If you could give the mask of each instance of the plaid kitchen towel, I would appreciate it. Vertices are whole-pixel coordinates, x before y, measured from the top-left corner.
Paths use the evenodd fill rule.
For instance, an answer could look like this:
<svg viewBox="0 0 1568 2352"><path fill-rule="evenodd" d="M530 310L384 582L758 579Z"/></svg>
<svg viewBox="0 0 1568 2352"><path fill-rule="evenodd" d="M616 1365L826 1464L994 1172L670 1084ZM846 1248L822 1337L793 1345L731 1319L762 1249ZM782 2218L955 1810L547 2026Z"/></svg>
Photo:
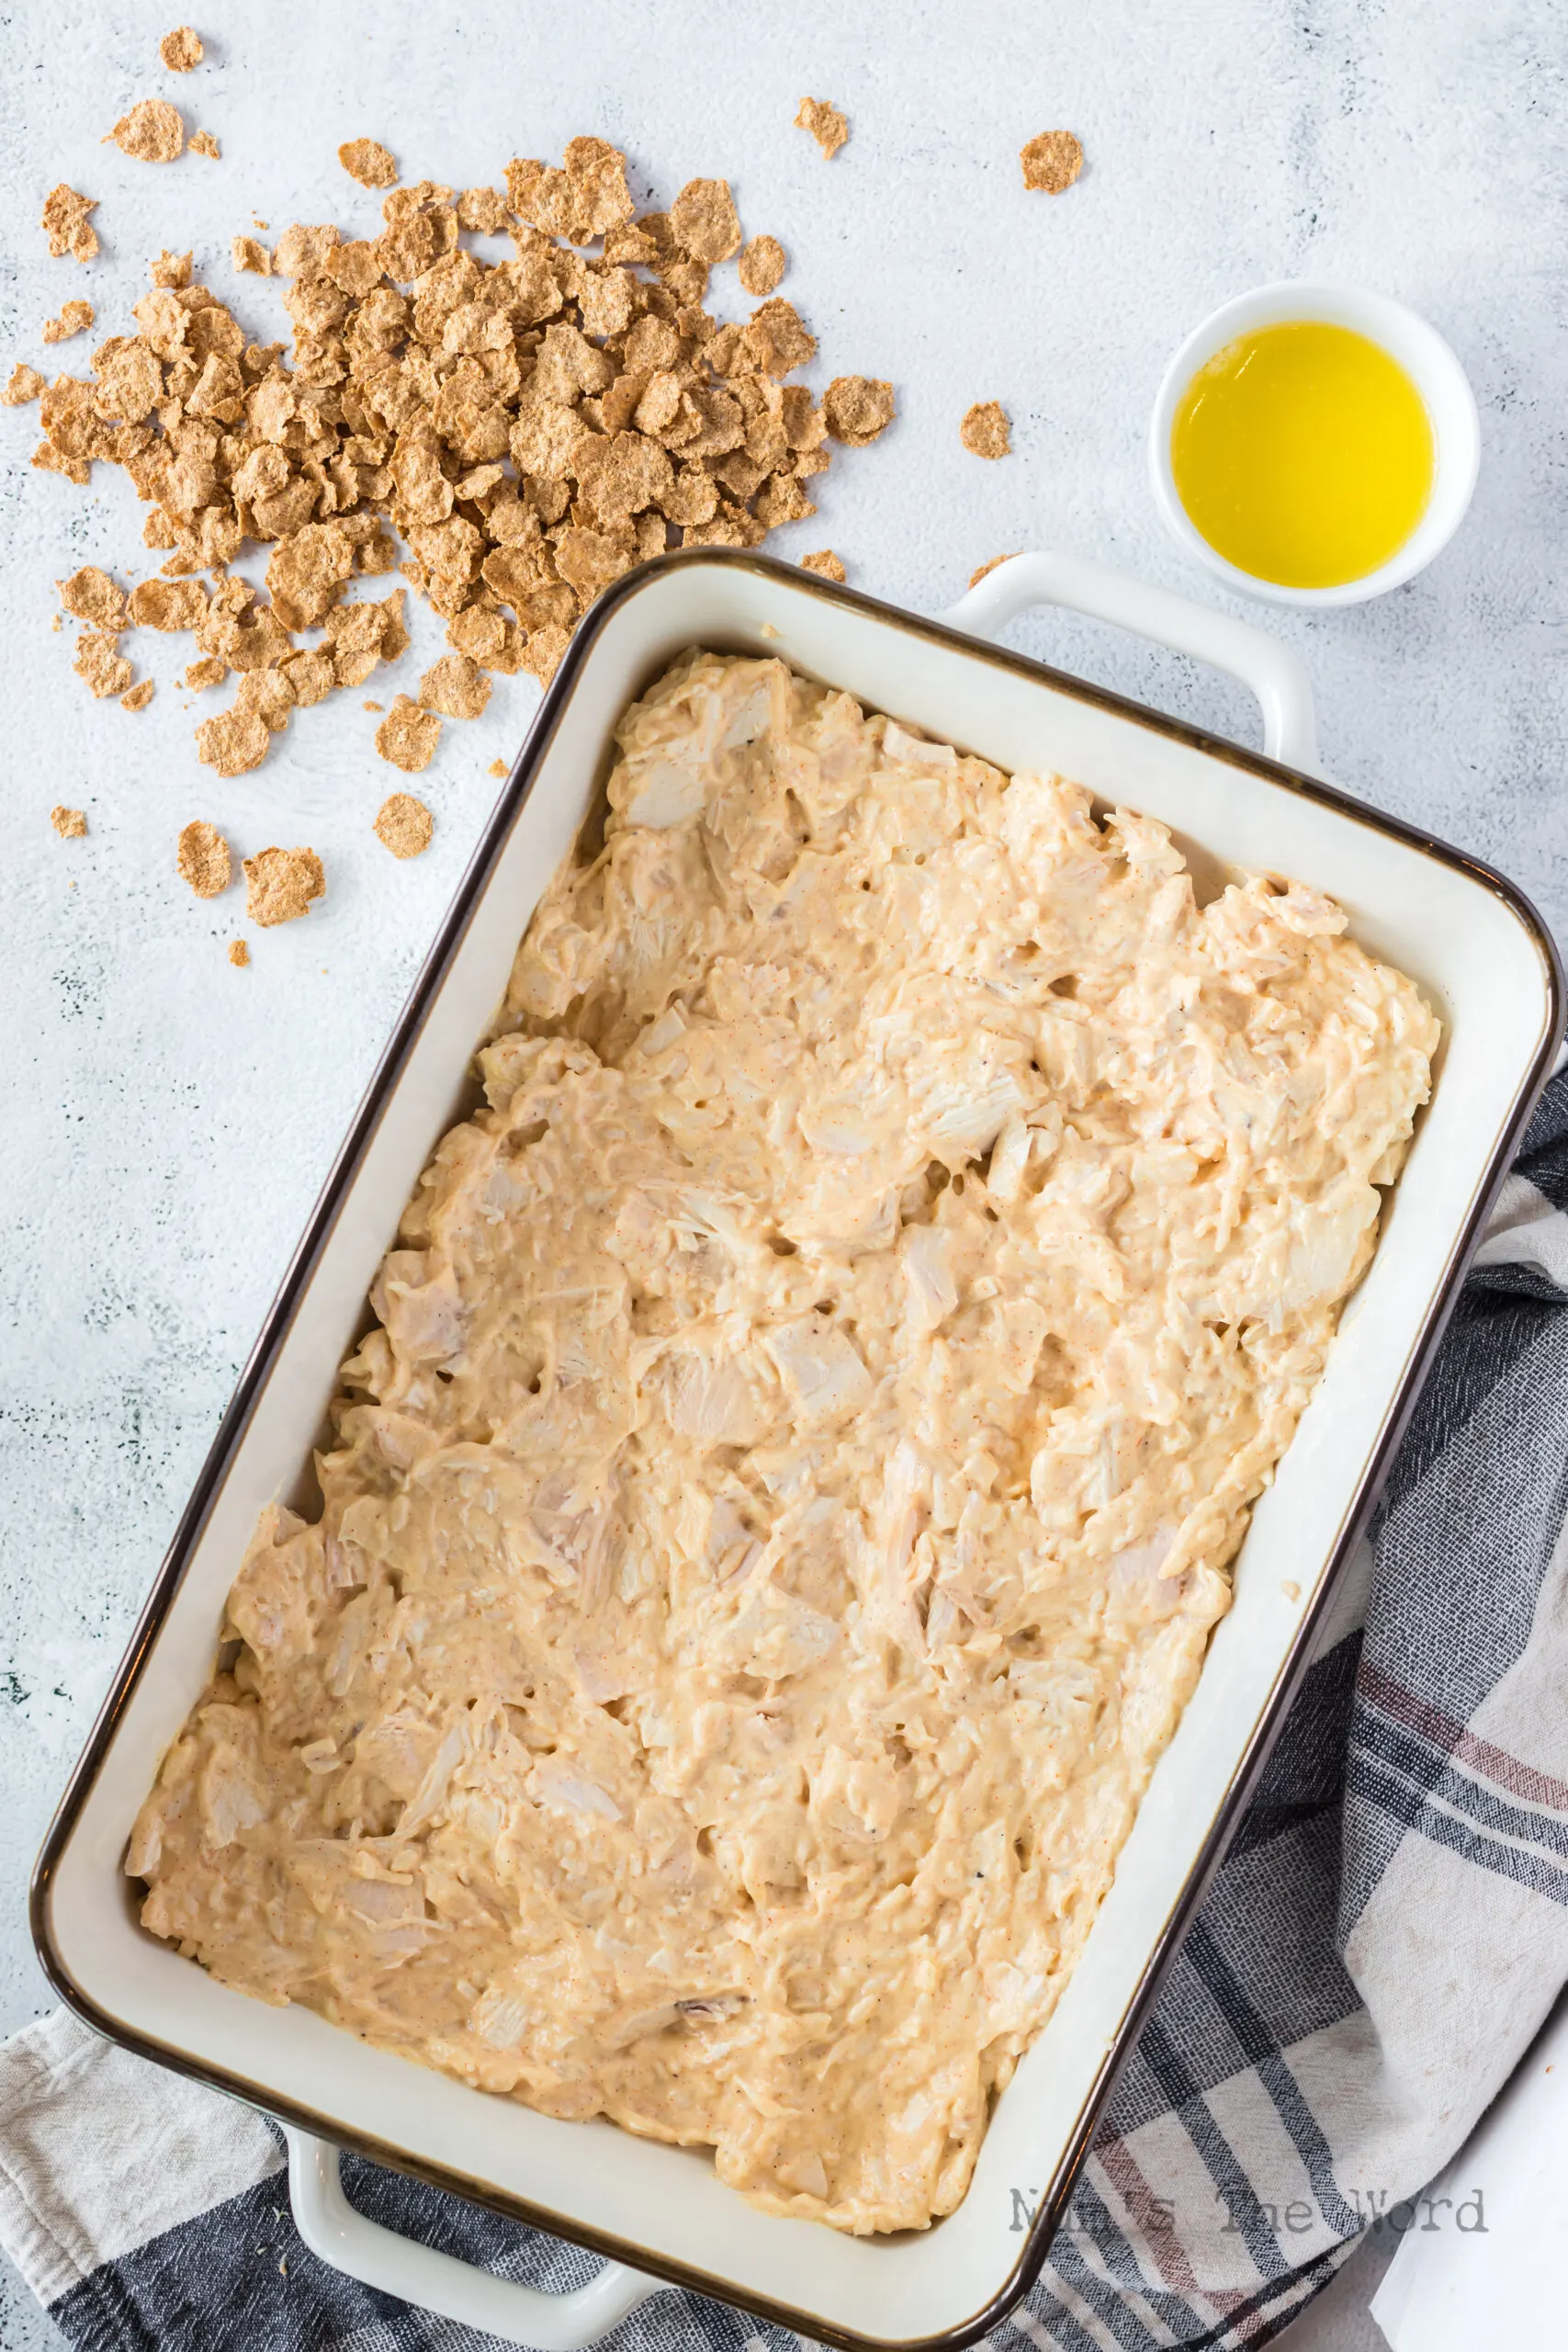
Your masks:
<svg viewBox="0 0 1568 2352"><path fill-rule="evenodd" d="M1460 2146L1545 2018L1568 1970L1568 1070L1558 1072L1531 1125L1398 1459L1369 1543L1250 1807L1110 2107L1068 2220L1036 2290L991 2339L999 2352L1144 2352L1262 2346L1303 2309L1373 2223L1484 2229L1479 2191L1425 2212L1418 2193ZM105 2044L60 2012L0 2048L0 2240L70 2342L96 2352L456 2352L482 2339L350 2281L310 2257L292 2230L275 2133L251 2112ZM585 2282L592 2257L366 2164L347 2161L348 2195L377 2219L508 2276L558 2291ZM670 2291L643 2305L616 2334L620 2352L797 2352L797 2339L695 2297ZM1012 2222L1022 2232L1037 2187L1017 2184Z"/></svg>

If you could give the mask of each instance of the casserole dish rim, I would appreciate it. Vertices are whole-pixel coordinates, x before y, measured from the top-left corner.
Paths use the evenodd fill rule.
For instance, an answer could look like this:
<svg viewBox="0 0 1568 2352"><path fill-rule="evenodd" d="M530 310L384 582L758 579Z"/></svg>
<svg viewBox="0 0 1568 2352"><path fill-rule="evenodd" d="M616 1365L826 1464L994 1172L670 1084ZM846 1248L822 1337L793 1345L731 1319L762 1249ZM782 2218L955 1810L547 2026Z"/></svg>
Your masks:
<svg viewBox="0 0 1568 2352"><path fill-rule="evenodd" d="M125 1653L48 1832L34 1873L29 1905L34 1941L50 1984L85 2022L117 2043L389 2166L665 2281L727 2301L849 2352L929 2352L936 2346L967 2346L997 2324L1037 2277L1071 2196L1115 2074L1134 2045L1168 1968L1224 1854L1314 1653L1314 1641L1360 1538L1453 1303L1470 1255L1551 1066L1563 1022L1563 978L1554 943L1529 898L1487 864L1301 771L1060 670L750 549L698 548L657 557L611 585L580 626L536 714L351 1122L215 1434ZM594 2228L263 2089L242 2075L122 2024L77 1983L53 1938L50 1890L73 1834L368 1150L547 754L591 652L611 617L653 579L695 565L759 575L1138 725L1301 796L1454 870L1497 899L1525 933L1542 967L1545 1012L1541 1042L1513 1098L1415 1329L1389 1403L1382 1432L1348 1497L1313 1601L1280 1653L1270 1694L1233 1770L1191 1869L1144 1960L1136 1983L1004 2281L968 2320L934 2335L900 2338L865 2334L739 2288L735 2281Z"/></svg>

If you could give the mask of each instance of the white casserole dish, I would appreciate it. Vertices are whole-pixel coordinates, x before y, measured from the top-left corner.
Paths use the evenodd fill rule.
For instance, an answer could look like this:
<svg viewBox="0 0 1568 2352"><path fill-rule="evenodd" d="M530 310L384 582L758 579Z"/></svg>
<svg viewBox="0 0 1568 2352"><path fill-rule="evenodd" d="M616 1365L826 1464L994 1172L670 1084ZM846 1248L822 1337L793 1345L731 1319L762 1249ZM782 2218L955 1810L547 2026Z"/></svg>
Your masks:
<svg viewBox="0 0 1568 2352"><path fill-rule="evenodd" d="M690 2285L814 2337L853 2348L967 2344L992 2326L1038 2272L1111 2082L1277 1729L1322 1611L1359 1531L1472 1244L1562 1035L1563 988L1551 942L1526 900L1490 870L1300 774L1314 763L1310 698L1296 660L1255 629L1089 566L1035 555L993 571L942 624L921 620L756 555L708 549L649 564L608 591L570 646L398 1027L235 1395L115 1684L39 1858L32 1896L42 1964L64 1999L99 2031L285 2118L298 2220L315 2250L365 2279L512 2340L558 2347L592 2342L664 2280ZM378 1265L432 1145L462 1109L470 1055L492 1015L530 911L603 786L615 720L676 652L692 642L781 657L1005 768L1053 768L1175 829L1204 891L1224 864L1280 872L1334 895L1362 944L1419 979L1445 1023L1438 1082L1325 1377L1238 1555L1234 1609L1217 1629L1199 1687L1154 1778L1076 1975L997 2109L965 2202L929 2233L865 2241L759 2212L717 2182L705 2156L637 2139L606 2123L566 2124L366 2046L304 2008L273 2009L220 1985L141 1929L121 1863L133 1816L209 1667L225 1597L261 1507L294 1496ZM1271 757L1261 757L967 637L1039 601L1074 604L1233 669L1258 691ZM336 2184L336 2147L344 2144L615 2257L592 2286L569 2298L544 2297L389 2235L348 2209ZM1015 2188L1038 2208L1026 2234L1015 2229Z"/></svg>

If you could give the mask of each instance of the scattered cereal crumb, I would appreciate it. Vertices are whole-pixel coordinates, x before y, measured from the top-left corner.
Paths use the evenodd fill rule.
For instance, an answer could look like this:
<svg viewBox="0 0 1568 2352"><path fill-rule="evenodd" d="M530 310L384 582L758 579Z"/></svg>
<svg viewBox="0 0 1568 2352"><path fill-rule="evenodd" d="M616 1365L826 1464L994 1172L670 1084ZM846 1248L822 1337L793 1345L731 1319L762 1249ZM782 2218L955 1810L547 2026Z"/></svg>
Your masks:
<svg viewBox="0 0 1568 2352"><path fill-rule="evenodd" d="M272 271L272 257L268 251L254 237L237 233L231 237L231 250L233 267L242 272L267 277Z"/></svg>
<svg viewBox="0 0 1568 2352"><path fill-rule="evenodd" d="M139 712L149 705L155 692L155 682L151 679L144 679L120 695L119 699L122 707L130 712Z"/></svg>
<svg viewBox="0 0 1568 2352"><path fill-rule="evenodd" d="M770 235L763 234L751 239L741 252L738 266L739 280L743 291L759 299L769 295L776 288L785 272L786 257L781 243Z"/></svg>
<svg viewBox="0 0 1568 2352"><path fill-rule="evenodd" d="M53 257L68 255L84 264L94 259L99 251L97 236L86 218L97 206L97 199L87 199L62 182L51 191L44 203L40 224L48 234L50 254Z"/></svg>
<svg viewBox="0 0 1568 2352"><path fill-rule="evenodd" d="M823 400L823 412L828 433L836 440L852 447L863 446L879 435L895 415L894 391L890 382L859 377L840 377L830 382Z"/></svg>
<svg viewBox="0 0 1568 2352"><path fill-rule="evenodd" d="M991 559L978 567L971 575L968 584L972 588L1001 564L1011 560L1016 551L1010 551Z"/></svg>
<svg viewBox="0 0 1568 2352"><path fill-rule="evenodd" d="M181 256L165 248L149 265L151 282L154 288L178 290L189 286L194 254L188 250Z"/></svg>
<svg viewBox="0 0 1568 2352"><path fill-rule="evenodd" d="M800 559L800 566L840 584L844 583L846 579L845 568L840 557L829 548L807 553Z"/></svg>
<svg viewBox="0 0 1568 2352"><path fill-rule="evenodd" d="M178 158L185 144L184 122L177 109L163 99L143 99L117 122L107 137L130 158L155 163L169 163Z"/></svg>
<svg viewBox="0 0 1568 2352"><path fill-rule="evenodd" d="M371 699L367 699L362 706L366 711L379 714L384 711L385 707L381 702Z"/></svg>
<svg viewBox="0 0 1568 2352"><path fill-rule="evenodd" d="M467 654L453 651L438 659L421 680L418 701L425 708L453 718L476 718L483 713L492 691L488 674Z"/></svg>
<svg viewBox="0 0 1568 2352"><path fill-rule="evenodd" d="M843 114L828 102L812 97L803 97L795 122L795 127L805 128L815 138L825 159L831 159L849 137L849 126Z"/></svg>
<svg viewBox="0 0 1568 2352"><path fill-rule="evenodd" d="M131 663L118 654L116 634L85 629L78 639L73 667L96 698L120 695L131 683Z"/></svg>
<svg viewBox="0 0 1568 2352"><path fill-rule="evenodd" d="M228 959L231 966L241 968L247 967L251 960L247 943L242 938L231 943L228 952Z"/></svg>
<svg viewBox="0 0 1568 2352"><path fill-rule="evenodd" d="M999 402L994 401L971 404L961 422L960 435L964 447L973 454L987 459L1000 458L1010 452L1010 422Z"/></svg>
<svg viewBox="0 0 1568 2352"><path fill-rule="evenodd" d="M370 138L362 138L341 144L337 152L339 162L347 174L365 187L381 190L393 186L399 178L399 167L395 159L384 144Z"/></svg>
<svg viewBox="0 0 1568 2352"><path fill-rule="evenodd" d="M424 710L406 695L399 695L376 732L376 747L381 758L409 773L419 773L428 766L435 752L441 733L441 718Z"/></svg>
<svg viewBox="0 0 1568 2352"><path fill-rule="evenodd" d="M207 899L220 894L228 888L231 877L231 859L228 842L215 826L205 820L192 820L182 829L177 842L177 873L187 883L198 898Z"/></svg>
<svg viewBox="0 0 1568 2352"><path fill-rule="evenodd" d="M221 684L228 673L228 664L217 656L206 656L190 663L183 674L183 681L186 687L198 692Z"/></svg>
<svg viewBox="0 0 1568 2352"><path fill-rule="evenodd" d="M83 566L67 579L56 582L63 609L74 617L87 621L98 628L117 633L127 627L127 601L123 593L108 573L96 566Z"/></svg>
<svg viewBox="0 0 1568 2352"><path fill-rule="evenodd" d="M741 232L729 185L723 179L694 179L684 186L671 205L667 217L677 243L692 259L712 265L731 257L741 246Z"/></svg>
<svg viewBox="0 0 1568 2352"><path fill-rule="evenodd" d="M48 345L70 339L92 326L96 316L93 305L85 300L77 300L65 302L58 315L47 321L41 331L41 340Z"/></svg>
<svg viewBox="0 0 1568 2352"><path fill-rule="evenodd" d="M199 724L195 734L199 761L214 767L220 776L232 777L246 773L262 763L270 745L270 731L262 717L236 703L229 709Z"/></svg>
<svg viewBox="0 0 1568 2352"><path fill-rule="evenodd" d="M39 398L47 388L47 379L26 363L17 363L0 398L6 406L22 405Z"/></svg>
<svg viewBox="0 0 1568 2352"><path fill-rule="evenodd" d="M165 68L171 72L183 73L191 71L203 60L204 47L199 36L189 26L180 26L162 38L159 46L160 56Z"/></svg>
<svg viewBox="0 0 1568 2352"><path fill-rule="evenodd" d="M51 822L57 834L62 838L79 838L85 836L87 831L85 812L57 804L51 811Z"/></svg>
<svg viewBox="0 0 1568 2352"><path fill-rule="evenodd" d="M220 145L215 135L203 129L193 133L189 141L189 151L212 160L220 160Z"/></svg>
<svg viewBox="0 0 1568 2352"><path fill-rule="evenodd" d="M419 855L428 845L433 834L433 817L427 807L414 796L400 792L389 797L383 804L374 822L374 830L385 847L398 859L408 859Z"/></svg>
<svg viewBox="0 0 1568 2352"><path fill-rule="evenodd" d="M1025 189L1058 194L1071 187L1080 175L1085 154L1079 139L1070 131L1057 130L1043 133L1027 142L1021 152Z"/></svg>
<svg viewBox="0 0 1568 2352"><path fill-rule="evenodd" d="M311 902L324 895L324 877L321 860L312 849L302 847L288 850L272 846L242 862L247 890L246 916L263 928L303 917Z"/></svg>
<svg viewBox="0 0 1568 2352"><path fill-rule="evenodd" d="M510 772L505 762L498 758L490 764L488 774L494 778L505 778Z"/></svg>

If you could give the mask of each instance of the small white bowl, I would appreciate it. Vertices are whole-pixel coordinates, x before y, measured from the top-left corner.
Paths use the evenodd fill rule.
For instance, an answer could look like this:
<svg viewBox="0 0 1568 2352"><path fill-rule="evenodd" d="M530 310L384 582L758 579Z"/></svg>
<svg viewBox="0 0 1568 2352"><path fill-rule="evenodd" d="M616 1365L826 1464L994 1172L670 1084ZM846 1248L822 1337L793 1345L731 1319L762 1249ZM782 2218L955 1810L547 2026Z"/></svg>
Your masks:
<svg viewBox="0 0 1568 2352"><path fill-rule="evenodd" d="M1409 581L1447 544L1469 506L1480 462L1479 420L1472 388L1453 350L1433 327L1403 305L1380 294L1345 285L1280 280L1240 296L1219 308L1184 341L1168 366L1155 404L1149 437L1149 465L1156 503L1177 541L1237 592L1277 604L1308 607L1342 606L1369 599ZM1330 586L1297 587L1260 579L1225 560L1195 527L1178 493L1171 461L1171 435L1178 404L1198 369L1235 338L1263 327L1299 321L1320 322L1349 328L1379 345L1408 372L1426 403L1434 438L1434 477L1428 503L1414 532L1387 562L1359 578Z"/></svg>

